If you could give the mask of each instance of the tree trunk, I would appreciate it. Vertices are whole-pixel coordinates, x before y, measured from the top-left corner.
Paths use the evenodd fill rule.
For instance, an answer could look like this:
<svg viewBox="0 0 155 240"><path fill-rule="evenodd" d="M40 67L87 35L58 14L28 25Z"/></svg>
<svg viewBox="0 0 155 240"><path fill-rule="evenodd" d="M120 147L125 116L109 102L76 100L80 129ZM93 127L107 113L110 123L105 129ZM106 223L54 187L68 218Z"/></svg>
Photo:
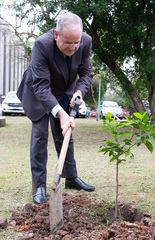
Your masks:
<svg viewBox="0 0 155 240"><path fill-rule="evenodd" d="M117 219L118 213L118 184L119 186L118 181L118 163L119 159L117 157L116 164L116 191L115 204L115 219Z"/></svg>
<svg viewBox="0 0 155 240"><path fill-rule="evenodd" d="M95 110L97 107L97 103L94 96L94 91L92 83L91 86L91 90L92 98L94 102L95 106Z"/></svg>
<svg viewBox="0 0 155 240"><path fill-rule="evenodd" d="M105 63L115 76L116 76L120 83L123 91L125 91L130 97L133 103L135 111L139 112L141 110L144 112L146 112L146 108L141 99L138 93L131 82L127 77L122 70L117 64L115 60L109 55L108 56L107 52L102 50L102 48L100 48L101 43L100 43L99 39L97 39L96 35L93 35L93 41L96 43L93 45L93 49L95 53L96 53L103 63ZM151 124L155 123L155 84L154 82L153 89L153 93L151 96L150 108L152 117L151 120Z"/></svg>
<svg viewBox="0 0 155 240"><path fill-rule="evenodd" d="M152 85L152 90L149 103L150 104L151 118L151 124L155 124L155 80Z"/></svg>
<svg viewBox="0 0 155 240"><path fill-rule="evenodd" d="M145 112L146 110L146 109L138 93L132 84L128 79L126 75L123 72L119 66L112 60L108 62L110 63L109 64L108 66L110 69L120 82L122 87L122 90L129 94L129 96L130 96L133 103L134 107L136 111L140 111L141 110Z"/></svg>

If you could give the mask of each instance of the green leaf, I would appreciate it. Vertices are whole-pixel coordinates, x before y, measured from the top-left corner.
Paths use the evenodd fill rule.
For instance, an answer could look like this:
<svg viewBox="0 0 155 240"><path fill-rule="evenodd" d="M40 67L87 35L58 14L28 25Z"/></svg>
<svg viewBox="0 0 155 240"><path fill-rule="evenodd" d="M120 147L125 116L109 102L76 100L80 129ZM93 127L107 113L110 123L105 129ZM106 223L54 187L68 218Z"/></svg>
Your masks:
<svg viewBox="0 0 155 240"><path fill-rule="evenodd" d="M137 141L140 141L141 140L141 136L139 134L137 137Z"/></svg>
<svg viewBox="0 0 155 240"><path fill-rule="evenodd" d="M127 131L119 133L119 136L122 137L126 135L130 135L129 136L131 135L131 131Z"/></svg>
<svg viewBox="0 0 155 240"><path fill-rule="evenodd" d="M118 164L124 161L126 161L126 159L119 159Z"/></svg>
<svg viewBox="0 0 155 240"><path fill-rule="evenodd" d="M137 147L138 147L142 144L141 143L142 142L137 143Z"/></svg>
<svg viewBox="0 0 155 240"><path fill-rule="evenodd" d="M152 154L153 151L153 144L152 146L151 142L147 141L146 142L145 144L148 149Z"/></svg>
<svg viewBox="0 0 155 240"><path fill-rule="evenodd" d="M132 161L134 158L134 154L131 153L130 158Z"/></svg>
<svg viewBox="0 0 155 240"><path fill-rule="evenodd" d="M112 141L108 139L105 141L108 143L112 143Z"/></svg>
<svg viewBox="0 0 155 240"><path fill-rule="evenodd" d="M134 113L133 113L135 117L141 120L142 118L142 114L141 114L138 112Z"/></svg>
<svg viewBox="0 0 155 240"><path fill-rule="evenodd" d="M122 141L125 142L126 145L131 145L132 143L132 142L130 138L127 138Z"/></svg>
<svg viewBox="0 0 155 240"><path fill-rule="evenodd" d="M149 120L149 116L147 115L146 114L143 118L143 122L147 123Z"/></svg>
<svg viewBox="0 0 155 240"><path fill-rule="evenodd" d="M117 159L117 156L113 156L110 160L110 162L111 162Z"/></svg>
<svg viewBox="0 0 155 240"><path fill-rule="evenodd" d="M110 120L112 116L112 113L108 112L105 117L107 119L105 120Z"/></svg>
<svg viewBox="0 0 155 240"><path fill-rule="evenodd" d="M101 130L101 132L109 131L111 129L108 128L104 128L106 129Z"/></svg>
<svg viewBox="0 0 155 240"><path fill-rule="evenodd" d="M109 152L109 148L105 148L107 147L103 148L97 152L105 152L105 153Z"/></svg>

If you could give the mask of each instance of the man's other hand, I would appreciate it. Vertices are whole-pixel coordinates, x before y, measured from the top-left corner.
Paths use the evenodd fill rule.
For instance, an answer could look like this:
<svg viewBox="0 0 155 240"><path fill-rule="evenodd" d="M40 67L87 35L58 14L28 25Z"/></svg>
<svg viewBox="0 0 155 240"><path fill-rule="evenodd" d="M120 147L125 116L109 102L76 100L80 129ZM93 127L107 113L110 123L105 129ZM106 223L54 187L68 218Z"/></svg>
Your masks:
<svg viewBox="0 0 155 240"><path fill-rule="evenodd" d="M70 126L73 131L75 127L74 119L67 114L62 108L57 114L58 118L59 116L62 132L62 133L64 137L66 133Z"/></svg>
<svg viewBox="0 0 155 240"><path fill-rule="evenodd" d="M79 96L80 98L80 106L82 104L83 100L82 96L82 92L79 90L74 93L70 102L70 107L73 108L77 97Z"/></svg>

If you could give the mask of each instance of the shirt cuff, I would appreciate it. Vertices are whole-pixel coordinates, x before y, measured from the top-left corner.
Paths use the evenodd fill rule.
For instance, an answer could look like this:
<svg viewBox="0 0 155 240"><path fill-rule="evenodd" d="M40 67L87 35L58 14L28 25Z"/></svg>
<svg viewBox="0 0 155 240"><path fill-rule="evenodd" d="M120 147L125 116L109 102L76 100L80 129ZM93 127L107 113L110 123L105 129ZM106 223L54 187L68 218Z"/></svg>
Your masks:
<svg viewBox="0 0 155 240"><path fill-rule="evenodd" d="M54 117L57 118L57 114L62 108L58 103L52 110L51 112Z"/></svg>

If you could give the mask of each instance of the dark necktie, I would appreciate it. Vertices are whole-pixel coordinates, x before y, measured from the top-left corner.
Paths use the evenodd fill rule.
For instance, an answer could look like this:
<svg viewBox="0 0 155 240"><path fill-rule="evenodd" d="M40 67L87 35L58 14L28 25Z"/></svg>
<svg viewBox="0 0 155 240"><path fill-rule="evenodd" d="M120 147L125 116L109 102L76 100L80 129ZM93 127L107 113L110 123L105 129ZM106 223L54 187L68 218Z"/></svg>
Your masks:
<svg viewBox="0 0 155 240"><path fill-rule="evenodd" d="M66 58L66 61L68 69L68 72L70 72L71 60L71 56L66 56L65 60Z"/></svg>
<svg viewBox="0 0 155 240"><path fill-rule="evenodd" d="M64 94L60 100L59 99L59 103L64 110L66 110L68 106L69 102L69 101L68 97ZM71 60L71 56L66 56L65 58L68 70L68 73L70 73ZM68 81L69 83L69 79L68 77Z"/></svg>
<svg viewBox="0 0 155 240"><path fill-rule="evenodd" d="M69 104L69 100L67 96L66 97L65 93L59 101L59 103L64 110L66 110Z"/></svg>

